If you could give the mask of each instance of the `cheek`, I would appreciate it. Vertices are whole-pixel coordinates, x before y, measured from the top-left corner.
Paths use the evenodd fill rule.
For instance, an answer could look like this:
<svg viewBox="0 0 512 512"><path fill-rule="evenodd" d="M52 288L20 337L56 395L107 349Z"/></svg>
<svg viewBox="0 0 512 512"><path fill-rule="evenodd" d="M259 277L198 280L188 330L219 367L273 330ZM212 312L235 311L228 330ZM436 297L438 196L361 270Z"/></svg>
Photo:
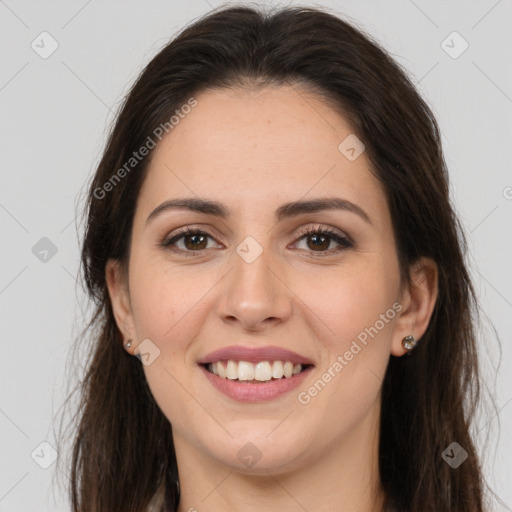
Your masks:
<svg viewBox="0 0 512 512"><path fill-rule="evenodd" d="M296 405L298 413L311 428L304 429L305 445L320 447L325 441L341 436L348 436L364 423L375 421L379 405L381 387L390 354L391 337L397 312L393 307L395 297L389 284L376 267L365 266L362 272L338 273L336 278L331 278L329 286L320 286L308 296L308 308L303 308L310 326L314 325L314 333L323 356L316 376L303 387L297 390Z"/></svg>
<svg viewBox="0 0 512 512"><path fill-rule="evenodd" d="M174 267L163 257L154 258L141 256L133 259L133 268L130 281L130 292L136 330L139 339L150 338L167 350L174 350L178 344L178 340L193 336L194 332L189 332L191 327L199 325L198 321L204 312L202 297L213 286L215 281L214 277L207 272L200 273Z"/></svg>
<svg viewBox="0 0 512 512"><path fill-rule="evenodd" d="M160 345L164 339L168 337L171 333L179 315L181 306L178 297L180 296L179 287L176 282L171 288L171 284L161 280L157 276L148 272L140 279L134 278L131 291L132 307L137 334L139 339L144 338L148 338Z"/></svg>
<svg viewBox="0 0 512 512"><path fill-rule="evenodd" d="M383 263L376 260L372 263L367 260L365 265L344 270L341 268L327 280L316 280L315 291L303 289L299 292L308 297L308 308L304 308L310 323L315 325L319 344L325 352L321 364L319 379L308 389L304 389L299 401L303 404L314 403L315 408L334 420L339 421L337 404L346 411L351 411L354 416L343 420L348 422L363 414L377 398L389 358L393 329L400 305L396 302L397 284L396 275L383 271Z"/></svg>
<svg viewBox="0 0 512 512"><path fill-rule="evenodd" d="M206 312L202 299L210 282L201 279L197 274L172 271L168 262L147 258L134 259L130 283L130 291L136 331L138 340L149 339L159 348L159 355L152 363L143 367L147 382L155 400L172 424L180 428L186 428L186 423L198 414L196 402L190 399L191 386L189 361L187 360L188 348L198 336Z"/></svg>
<svg viewBox="0 0 512 512"><path fill-rule="evenodd" d="M329 351L337 352L346 350L350 343L361 333L360 339L364 339L364 333L377 323L378 332L382 331L383 337L390 333L395 313L392 306L398 296L397 276L376 254L374 258L365 258L362 264L341 266L332 272L310 276L303 274L293 285L294 292L303 303L302 314L309 318L309 323L316 326L317 336ZM380 316L385 315L384 324Z"/></svg>

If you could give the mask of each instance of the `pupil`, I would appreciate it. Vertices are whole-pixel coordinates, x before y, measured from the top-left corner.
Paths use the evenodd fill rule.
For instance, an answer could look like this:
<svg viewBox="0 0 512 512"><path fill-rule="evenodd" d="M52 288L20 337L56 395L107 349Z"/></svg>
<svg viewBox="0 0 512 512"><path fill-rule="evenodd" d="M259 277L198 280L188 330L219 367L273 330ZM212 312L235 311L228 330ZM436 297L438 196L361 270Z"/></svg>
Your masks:
<svg viewBox="0 0 512 512"><path fill-rule="evenodd" d="M314 241L312 246L313 250L319 249L327 249L329 245L330 240L328 236L316 234L310 236L310 239ZM320 241L320 244L317 244L318 241Z"/></svg>
<svg viewBox="0 0 512 512"><path fill-rule="evenodd" d="M200 234L196 234L192 235L189 235L185 237L185 244L188 249L196 250L199 249L204 248L203 246L204 244L205 236ZM199 244L203 244L201 246L196 243L199 241ZM187 243L190 242L192 243Z"/></svg>

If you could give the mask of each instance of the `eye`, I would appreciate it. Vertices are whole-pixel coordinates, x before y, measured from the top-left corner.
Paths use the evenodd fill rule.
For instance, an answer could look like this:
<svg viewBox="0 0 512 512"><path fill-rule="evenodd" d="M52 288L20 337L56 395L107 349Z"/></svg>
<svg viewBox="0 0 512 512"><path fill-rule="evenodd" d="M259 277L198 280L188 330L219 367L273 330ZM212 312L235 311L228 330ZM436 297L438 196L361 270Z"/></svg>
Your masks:
<svg viewBox="0 0 512 512"><path fill-rule="evenodd" d="M339 252L348 248L353 247L353 243L345 236L338 232L328 228L309 226L299 233L300 237L294 244L295 247L304 241L307 247L298 247L299 249L320 255L328 255ZM178 252L187 256L195 256L206 249L217 248L223 247L215 242L213 235L207 232L189 227L185 227L171 237L166 239L161 243L162 247ZM337 245L333 249L332 245ZM214 242L209 245L210 241Z"/></svg>
<svg viewBox="0 0 512 512"><path fill-rule="evenodd" d="M209 240L207 239L213 240L212 235L206 232L188 227L187 227L170 238L163 241L162 246L170 249L185 252L197 252L214 247L218 247L218 244L208 245Z"/></svg>
<svg viewBox="0 0 512 512"><path fill-rule="evenodd" d="M306 247L300 248L311 252L322 253L326 253L330 254L334 252L338 252L348 248L353 247L353 243L346 237L335 231L328 228L321 228L309 226L301 232L301 236L297 244L301 241L305 242ZM338 245L336 247L332 248L333 243Z"/></svg>

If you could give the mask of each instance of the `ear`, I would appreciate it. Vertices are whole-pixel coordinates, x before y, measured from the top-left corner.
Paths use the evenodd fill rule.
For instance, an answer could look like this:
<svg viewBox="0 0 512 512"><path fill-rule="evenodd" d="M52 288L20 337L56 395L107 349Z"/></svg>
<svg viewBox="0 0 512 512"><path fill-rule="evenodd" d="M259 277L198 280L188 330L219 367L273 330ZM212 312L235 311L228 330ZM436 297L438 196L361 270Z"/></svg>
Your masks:
<svg viewBox="0 0 512 512"><path fill-rule="evenodd" d="M124 348L133 354L136 343L134 343L135 339L135 332L129 292L127 276L118 260L111 259L107 261L105 272L106 283L116 323L123 339L123 344L132 339L132 346L128 349Z"/></svg>
<svg viewBox="0 0 512 512"><path fill-rule="evenodd" d="M430 258L421 258L410 268L410 283L405 284L402 291L400 303L402 307L400 314L396 322L391 352L395 356L401 356L408 352L402 345L402 340L405 336L413 335L416 340L420 339L427 329L438 295L438 268L436 263Z"/></svg>

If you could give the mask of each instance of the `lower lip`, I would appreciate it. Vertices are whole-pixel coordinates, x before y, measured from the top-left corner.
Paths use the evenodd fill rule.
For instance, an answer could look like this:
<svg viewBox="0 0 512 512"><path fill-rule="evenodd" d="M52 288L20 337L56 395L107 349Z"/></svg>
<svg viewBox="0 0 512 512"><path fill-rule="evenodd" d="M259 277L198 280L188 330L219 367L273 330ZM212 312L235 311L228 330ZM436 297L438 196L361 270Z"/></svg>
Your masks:
<svg viewBox="0 0 512 512"><path fill-rule="evenodd" d="M284 377L280 379L270 381L266 383L244 383L220 377L208 371L204 366L200 365L200 367L207 378L214 387L229 397L240 402L261 402L273 400L285 394L298 387L304 380L313 367L311 366L300 373L288 378Z"/></svg>

